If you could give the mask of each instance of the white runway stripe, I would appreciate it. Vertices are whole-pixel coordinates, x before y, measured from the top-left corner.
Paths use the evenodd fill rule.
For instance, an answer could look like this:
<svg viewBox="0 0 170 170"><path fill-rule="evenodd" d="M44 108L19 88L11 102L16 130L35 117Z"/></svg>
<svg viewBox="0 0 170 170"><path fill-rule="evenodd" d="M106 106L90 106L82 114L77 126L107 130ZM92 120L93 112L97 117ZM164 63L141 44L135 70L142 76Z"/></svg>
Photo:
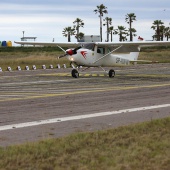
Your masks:
<svg viewBox="0 0 170 170"><path fill-rule="evenodd" d="M56 123L67 121L78 120L82 119L98 117L103 116L113 115L116 114L127 113L139 111L143 111L153 109L161 108L170 107L170 104L163 104L161 105L150 106L135 108L127 109L123 110L113 111L105 112L90 114L74 116L60 118L56 118L44 120L42 120L30 122L21 123L8 125L0 126L0 131L9 130L19 128L29 127L34 126L43 125L47 124Z"/></svg>

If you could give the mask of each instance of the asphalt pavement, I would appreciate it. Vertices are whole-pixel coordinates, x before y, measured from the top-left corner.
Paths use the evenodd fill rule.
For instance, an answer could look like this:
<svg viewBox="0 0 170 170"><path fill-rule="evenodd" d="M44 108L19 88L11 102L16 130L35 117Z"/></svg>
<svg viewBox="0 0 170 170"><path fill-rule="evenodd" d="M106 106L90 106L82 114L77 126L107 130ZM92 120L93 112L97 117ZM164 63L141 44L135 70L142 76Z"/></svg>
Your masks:
<svg viewBox="0 0 170 170"><path fill-rule="evenodd" d="M127 67L114 67L116 74L115 78L110 78L101 70L97 68L92 68L80 74L80 78L72 78L70 73L72 69L55 69L22 71L0 72L0 146L6 146L28 142L32 142L50 138L65 136L77 132L92 131L118 127L151 120L170 116L170 64L146 64Z"/></svg>

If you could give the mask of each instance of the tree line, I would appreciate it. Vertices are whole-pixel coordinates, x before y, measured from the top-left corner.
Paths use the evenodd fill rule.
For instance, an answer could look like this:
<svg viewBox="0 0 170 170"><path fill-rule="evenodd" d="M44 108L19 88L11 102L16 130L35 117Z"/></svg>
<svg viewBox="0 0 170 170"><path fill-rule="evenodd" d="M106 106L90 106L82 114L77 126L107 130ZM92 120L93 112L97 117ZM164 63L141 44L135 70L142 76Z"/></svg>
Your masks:
<svg viewBox="0 0 170 170"><path fill-rule="evenodd" d="M107 42L111 41L112 43L113 39L113 35L118 35L119 37L119 41L127 41L129 36L129 41L133 41L133 37L137 36L136 32L137 32L135 28L132 27L132 24L135 20L136 22L136 17L135 13L130 13L126 15L125 16L125 22L128 23L129 27L130 28L126 28L126 27L121 25L116 27L115 29L113 25L112 27L112 18L108 17L103 18L105 14L108 14L108 11L106 6L102 4L98 6L97 6L95 10L92 12L95 12L95 14L99 14L100 24L100 33L101 43L103 40L102 30L104 25L106 28L107 36L105 41ZM78 18L76 18L74 22L73 20L73 26L69 26L63 29L62 33L63 35L64 36L68 38L68 42L71 42L71 36L75 36L78 42L83 38L85 34L82 32L80 32L80 27L84 27L85 24L84 23L82 19ZM170 27L166 27L162 21L160 20L156 20L152 23L151 30L152 28L155 32L153 36L152 35L153 40L158 41L163 41L165 36L167 41L169 40L170 36Z"/></svg>

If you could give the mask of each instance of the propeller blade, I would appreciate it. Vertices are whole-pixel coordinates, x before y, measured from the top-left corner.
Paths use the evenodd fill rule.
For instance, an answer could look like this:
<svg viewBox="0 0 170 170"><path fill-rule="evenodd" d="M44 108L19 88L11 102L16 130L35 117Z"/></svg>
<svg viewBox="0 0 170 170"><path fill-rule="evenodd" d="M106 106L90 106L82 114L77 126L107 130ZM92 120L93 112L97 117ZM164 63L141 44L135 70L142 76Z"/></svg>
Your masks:
<svg viewBox="0 0 170 170"><path fill-rule="evenodd" d="M66 51L59 46L58 47L65 52L65 54L58 57L58 59L59 59L68 55L73 56L71 55L77 54L77 50L81 48L81 46L78 47L73 49L67 49Z"/></svg>
<svg viewBox="0 0 170 170"><path fill-rule="evenodd" d="M56 46L62 50L62 51L66 52L66 50L65 50L61 47L58 45Z"/></svg>
<svg viewBox="0 0 170 170"><path fill-rule="evenodd" d="M58 56L58 60L59 59L68 55L67 52L66 54Z"/></svg>

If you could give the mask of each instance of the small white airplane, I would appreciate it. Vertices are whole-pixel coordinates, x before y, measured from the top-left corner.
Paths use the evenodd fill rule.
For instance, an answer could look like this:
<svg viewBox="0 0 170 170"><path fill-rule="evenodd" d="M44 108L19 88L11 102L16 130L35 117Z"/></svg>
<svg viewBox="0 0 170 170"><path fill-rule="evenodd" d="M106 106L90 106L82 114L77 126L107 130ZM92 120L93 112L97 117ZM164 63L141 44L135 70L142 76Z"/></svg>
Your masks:
<svg viewBox="0 0 170 170"><path fill-rule="evenodd" d="M77 78L79 77L79 73L78 71L80 66L84 66L88 68L91 67L99 67L108 74L110 78L115 76L115 72L112 68L108 71L106 71L103 67L125 66L132 64L130 63L139 62L147 62L149 61L142 60L138 60L139 53L141 47L154 46L170 46L170 42L166 41L147 41L125 42L93 42L89 43L81 42L69 42L65 43L47 42L26 42L23 41L19 42L15 42L15 43L23 45L29 45L50 46L56 46L63 50L65 53L64 55L57 57L60 58L65 57L72 63L76 64L78 67L78 69L73 69L71 73L73 78ZM67 48L69 49L65 50L61 47L69 47Z"/></svg>

